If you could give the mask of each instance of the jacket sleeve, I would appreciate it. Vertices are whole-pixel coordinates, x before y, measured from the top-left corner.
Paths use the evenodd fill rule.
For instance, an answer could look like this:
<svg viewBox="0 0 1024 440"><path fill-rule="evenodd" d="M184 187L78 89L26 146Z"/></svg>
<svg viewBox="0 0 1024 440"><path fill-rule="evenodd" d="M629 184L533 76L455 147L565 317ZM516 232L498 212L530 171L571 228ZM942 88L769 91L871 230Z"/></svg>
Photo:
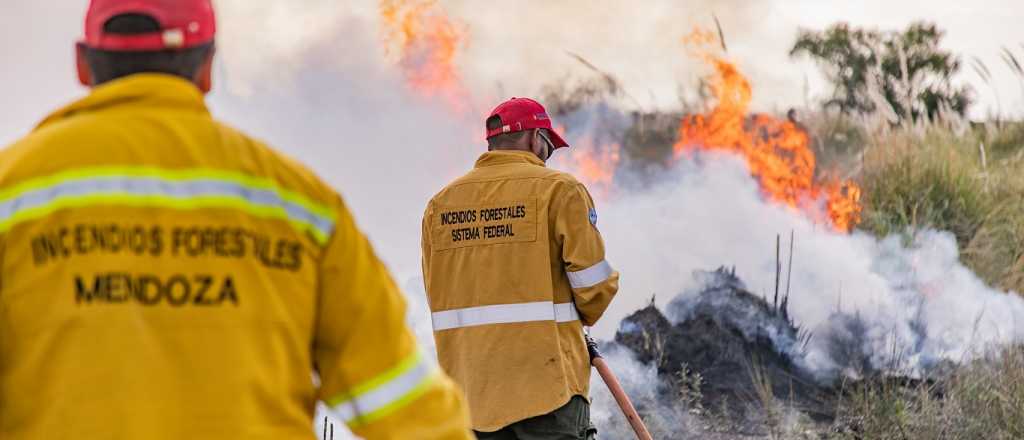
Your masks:
<svg viewBox="0 0 1024 440"><path fill-rule="evenodd" d="M597 215L592 198L583 185L576 183L567 188L561 196L555 219L555 236L561 242L562 258L566 274L573 292L573 298L585 326L593 326L603 314L618 290L619 275L605 259L605 247L601 235L596 226Z"/></svg>
<svg viewBox="0 0 1024 440"><path fill-rule="evenodd" d="M386 269L375 255L367 239L356 227L351 216L339 201L335 230L321 258L318 313L314 346L314 359L321 383L318 398L327 404L331 413L349 426L354 433L367 440L388 439L472 439L466 406L460 391L420 350L414 336L406 324L406 306L403 298Z"/></svg>

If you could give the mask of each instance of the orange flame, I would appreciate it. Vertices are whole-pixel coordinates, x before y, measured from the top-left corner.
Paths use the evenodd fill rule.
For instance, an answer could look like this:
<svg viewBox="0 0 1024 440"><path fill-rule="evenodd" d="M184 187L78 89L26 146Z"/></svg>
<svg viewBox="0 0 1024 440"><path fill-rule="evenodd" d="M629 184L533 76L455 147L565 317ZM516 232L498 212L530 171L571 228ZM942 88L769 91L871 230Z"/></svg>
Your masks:
<svg viewBox="0 0 1024 440"><path fill-rule="evenodd" d="M600 142L595 140L593 136L589 134L574 141L566 154L559 155L557 161L560 167L572 173L581 183L585 184L596 199L607 199L614 187L615 172L620 161L620 145L614 141ZM561 133L566 133L564 127L555 128Z"/></svg>
<svg viewBox="0 0 1024 440"><path fill-rule="evenodd" d="M437 4L437 0L380 0L380 15L384 31L384 38L390 53L397 50L398 64L402 68L407 84L416 92L427 97L440 97L449 103L452 108L459 111L465 111L468 94L465 90L456 65L456 59L459 52L465 45L467 38L466 27L452 21Z"/></svg>
<svg viewBox="0 0 1024 440"><path fill-rule="evenodd" d="M709 113L685 117L680 123L678 140L674 147L676 158L687 152L717 150L737 153L744 157L753 175L758 181L763 194L770 200L803 211L817 221L828 221L837 231L849 232L860 219L860 188L852 182L831 181L822 184L815 181L816 157L811 149L808 134L793 122L761 114L749 114L748 110L752 95L751 85L733 63L702 49L695 52L715 68L715 75L709 79L709 86L717 101ZM706 46L716 39L709 32L699 30L684 38L684 44Z"/></svg>

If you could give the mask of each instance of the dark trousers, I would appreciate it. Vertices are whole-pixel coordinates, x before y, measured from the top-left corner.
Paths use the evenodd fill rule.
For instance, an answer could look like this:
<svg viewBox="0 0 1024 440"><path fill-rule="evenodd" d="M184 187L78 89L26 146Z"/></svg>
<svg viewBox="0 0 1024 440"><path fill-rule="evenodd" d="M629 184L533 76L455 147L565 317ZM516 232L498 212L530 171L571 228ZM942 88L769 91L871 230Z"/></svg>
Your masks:
<svg viewBox="0 0 1024 440"><path fill-rule="evenodd" d="M590 422L590 406L588 401L580 396L574 396L566 405L550 413L517 422L498 431L485 433L481 432L474 432L479 440L595 440L597 431Z"/></svg>

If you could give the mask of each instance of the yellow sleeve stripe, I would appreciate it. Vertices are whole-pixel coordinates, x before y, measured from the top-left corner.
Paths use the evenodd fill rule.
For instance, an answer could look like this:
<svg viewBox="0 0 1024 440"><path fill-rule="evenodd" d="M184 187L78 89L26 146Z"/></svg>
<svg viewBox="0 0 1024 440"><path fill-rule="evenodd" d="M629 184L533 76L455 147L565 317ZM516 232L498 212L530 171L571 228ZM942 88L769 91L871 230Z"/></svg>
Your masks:
<svg viewBox="0 0 1024 440"><path fill-rule="evenodd" d="M300 231L309 233L321 244L327 243L333 231L337 216L330 208L315 203L295 193L283 190L270 181L232 173L198 169L169 171L150 168L99 168L77 170L33 180L0 191L0 234L18 224L43 217L61 209L105 204L164 207L175 209L226 208L237 209L258 217L284 220Z"/></svg>
<svg viewBox="0 0 1024 440"><path fill-rule="evenodd" d="M439 375L438 370L418 352L404 360L392 369L368 381L353 388L346 393L327 401L331 411L335 416L353 428L368 424L383 418L403 408L427 392L436 381Z"/></svg>

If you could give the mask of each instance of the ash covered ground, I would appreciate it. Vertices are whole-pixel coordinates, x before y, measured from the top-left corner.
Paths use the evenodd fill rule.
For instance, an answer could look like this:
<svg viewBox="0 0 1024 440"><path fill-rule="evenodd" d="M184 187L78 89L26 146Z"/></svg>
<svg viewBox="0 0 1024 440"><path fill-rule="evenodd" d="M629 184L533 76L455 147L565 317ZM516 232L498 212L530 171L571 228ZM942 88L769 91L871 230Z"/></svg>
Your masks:
<svg viewBox="0 0 1024 440"><path fill-rule="evenodd" d="M731 269L695 273L703 288L678 296L662 311L652 303L623 319L613 340L601 344L606 355L656 439L822 438L830 433L844 430L843 421L837 420L836 405L844 390L864 385L915 387L925 379L877 368L857 340L868 328L857 314L834 313L828 330L819 336L798 327L787 314L788 297L768 298L751 293ZM633 438L631 432L601 383L594 382L595 416L600 422L604 438ZM822 338L835 368L823 370L806 361L808 343L814 338ZM943 370L937 367L929 371L937 375Z"/></svg>

